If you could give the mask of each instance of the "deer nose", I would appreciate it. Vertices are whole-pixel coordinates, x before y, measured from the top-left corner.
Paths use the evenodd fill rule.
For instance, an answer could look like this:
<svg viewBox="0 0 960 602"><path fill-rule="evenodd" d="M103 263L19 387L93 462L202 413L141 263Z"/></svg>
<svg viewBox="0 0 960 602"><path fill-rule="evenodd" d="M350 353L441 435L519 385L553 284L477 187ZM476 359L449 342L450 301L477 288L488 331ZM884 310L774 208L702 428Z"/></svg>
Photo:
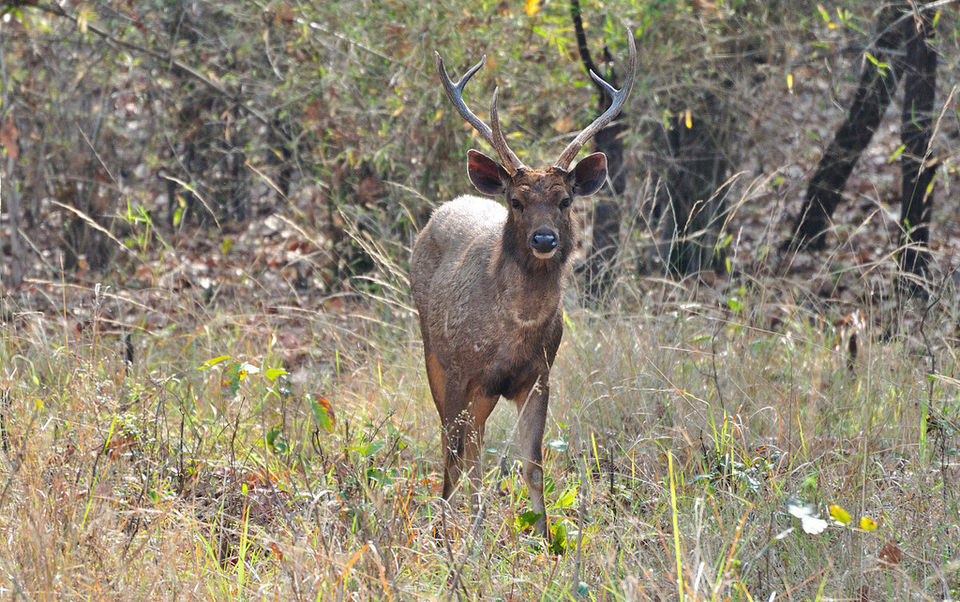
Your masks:
<svg viewBox="0 0 960 602"><path fill-rule="evenodd" d="M534 250L543 253L547 253L553 250L558 245L558 236L554 231L543 225L535 231L532 235L530 243Z"/></svg>

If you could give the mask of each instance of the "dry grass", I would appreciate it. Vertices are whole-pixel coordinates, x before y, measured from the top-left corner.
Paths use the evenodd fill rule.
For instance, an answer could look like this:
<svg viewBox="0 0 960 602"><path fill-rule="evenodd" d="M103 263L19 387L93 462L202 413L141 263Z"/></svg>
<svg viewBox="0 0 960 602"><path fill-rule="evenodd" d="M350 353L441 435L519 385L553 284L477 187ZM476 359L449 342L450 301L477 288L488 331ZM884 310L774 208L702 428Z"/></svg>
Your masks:
<svg viewBox="0 0 960 602"><path fill-rule="evenodd" d="M574 58L566 8L548 2L537 16L476 2L469 10L385 3L324 2L303 4L303 18L327 24L338 36L314 34L291 45L292 81L336 105L336 124L314 124L329 140L312 150L317 199L305 184L285 203L271 204L288 220L259 220L209 237L189 223L157 242L150 224L127 224L145 242L111 287L96 288L88 273L60 276L46 258L40 271L53 281L34 280L0 301L0 586L3 597L123 599L678 599L945 599L960 596L957 437L960 430L957 293L947 212L935 207L935 286L930 302L899 303L891 291L890 223L883 223L891 181L876 179L898 142L882 131L830 241L839 240L837 252L775 260L773 251L837 115L829 96L850 82L854 60L819 48L861 39L853 28L830 29L808 5L770 16L759 2L747 23L735 3L618 3L605 26L591 4L592 35L621 45L624 22L639 32L645 76L628 109L638 125L626 146L635 175L646 165L642 123L669 118L661 101L678 82L708 83L669 65L725 59L724 41L737 32L770 55L756 77L734 81L756 137L732 162L753 175L741 175L724 232L730 234L731 273L676 283L623 271L604 310L584 309L571 292L564 339L552 377L545 460L553 548L529 533L525 491L511 458L516 416L506 404L492 415L485 455L488 511L476 535L461 504L445 515L440 490L438 419L428 393L404 268L414 224L434 202L468 186L450 156L461 157L469 141L432 77L432 56L418 42L438 47L458 70L486 51L493 60L475 81L470 102L482 108L495 83L502 86L505 121L523 136L525 161L560 147L563 136L590 117L589 89ZM340 259L325 238L317 198L335 203L356 247L377 260L376 276L349 292L315 295L321 272ZM642 219L655 184L638 174L625 197L623 267L640 265L652 230ZM388 202L333 198L332 173L370 159L390 192ZM787 509L791 501L826 519L831 503L847 510L854 520L811 535ZM794 50L803 62L793 94L782 83ZM956 37L943 36L944 57L955 57ZM872 7L861 2L857 24L866 27ZM875 531L857 527L861 516L877 521ZM944 179L955 170L955 153L945 159ZM396 57L377 53L399 39Z"/></svg>
<svg viewBox="0 0 960 602"><path fill-rule="evenodd" d="M178 316L168 327L134 335L135 363L123 362L124 343L104 316L128 302L73 288L64 308L38 312L7 302L13 318L2 327L3 491L0 501L0 588L26 597L371 598L593 598L673 599L680 588L691 598L807 599L818 596L897 599L956 595L957 385L952 288L907 332L883 339L869 314L852 361L845 332L806 307L810 291L776 281L696 287L624 280L633 300L600 314L571 306L554 379L545 458L554 548L548 551L524 528L525 494L509 457L515 417L509 408L496 411L488 432L488 513L476 538L461 507L440 519L437 421L422 375L414 318L395 295L393 306L371 299L294 315L223 306L197 310L199 298L167 296ZM789 499L812 503L823 518L830 503L878 521L875 532L831 524L822 535L807 534L786 510ZM333 429L318 428L310 397L330 400ZM255 366L241 381L227 368L237 360ZM232 357L204 370L204 361L224 355ZM286 335L307 336L294 350ZM290 375L267 373L286 362ZM498 479L501 457L509 471Z"/></svg>

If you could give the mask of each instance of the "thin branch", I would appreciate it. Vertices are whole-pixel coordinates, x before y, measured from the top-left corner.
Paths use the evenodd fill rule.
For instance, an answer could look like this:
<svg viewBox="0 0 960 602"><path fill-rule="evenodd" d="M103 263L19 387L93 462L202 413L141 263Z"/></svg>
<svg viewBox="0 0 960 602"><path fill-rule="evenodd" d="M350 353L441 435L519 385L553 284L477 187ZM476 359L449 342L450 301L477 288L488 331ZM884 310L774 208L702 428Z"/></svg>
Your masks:
<svg viewBox="0 0 960 602"><path fill-rule="evenodd" d="M135 258L140 259L135 253L118 239L108 230L95 221L94 219L79 209L73 206L65 204L55 200L49 201L54 205L56 205L73 213L93 228L106 236L125 252Z"/></svg>
<svg viewBox="0 0 960 602"><path fill-rule="evenodd" d="M171 66L177 71L181 72L200 82L215 92L235 103L240 108L275 132L284 142L290 142L285 133L278 129L269 118L258 110L248 105L239 94L232 92L198 71L193 67L175 58L171 55L121 39L91 22L86 22L85 26L87 30L116 45L148 56ZM36 4L29 6L53 15L62 17L78 25L78 18L59 6L48 4Z"/></svg>

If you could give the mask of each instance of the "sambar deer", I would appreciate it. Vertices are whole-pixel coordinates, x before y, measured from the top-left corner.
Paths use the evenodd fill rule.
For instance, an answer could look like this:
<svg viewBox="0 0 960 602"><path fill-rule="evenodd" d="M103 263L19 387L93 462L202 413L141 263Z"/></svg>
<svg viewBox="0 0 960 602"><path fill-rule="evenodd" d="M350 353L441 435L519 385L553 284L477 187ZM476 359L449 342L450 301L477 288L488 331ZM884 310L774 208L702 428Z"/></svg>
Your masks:
<svg viewBox="0 0 960 602"><path fill-rule="evenodd" d="M499 155L500 163L475 150L468 151L467 172L472 183L481 193L504 197L507 207L488 199L466 195L441 205L416 239L411 258L411 286L420 321L430 391L441 419L444 474L442 497L449 499L464 469L471 480L471 506L480 510L480 462L485 422L502 395L518 407L518 431L525 479L534 509L540 516L535 526L538 533L547 536L541 449L547 412L550 370L562 337L562 294L568 262L576 244L577 230L571 199L594 194L606 180L606 156L599 152L590 155L568 168L585 143L618 115L630 92L635 78L637 57L633 36L629 33L629 58L625 83L619 91L591 71L591 75L613 100L608 109L569 143L552 166L541 169L527 168L507 145L498 121L496 88L491 103L489 127L468 108L462 97L465 84L485 64L485 56L454 84L437 52L436 63L446 94L463 119L472 125Z"/></svg>

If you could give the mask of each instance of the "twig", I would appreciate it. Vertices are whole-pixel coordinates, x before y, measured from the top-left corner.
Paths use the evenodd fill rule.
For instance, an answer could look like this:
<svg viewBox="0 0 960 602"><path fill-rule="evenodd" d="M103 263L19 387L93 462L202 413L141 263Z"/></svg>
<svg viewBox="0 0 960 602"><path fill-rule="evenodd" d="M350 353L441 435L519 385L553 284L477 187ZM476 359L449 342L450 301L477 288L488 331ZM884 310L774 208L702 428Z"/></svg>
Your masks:
<svg viewBox="0 0 960 602"><path fill-rule="evenodd" d="M6 424L7 421L6 416L9 405L9 389L3 388L0 392L0 448L5 454L9 454L9 436Z"/></svg>
<svg viewBox="0 0 960 602"><path fill-rule="evenodd" d="M110 178L113 183L119 185L119 182L115 176L106 164L96 149L93 143L78 122L77 128L85 142L88 146L95 158L102 168ZM99 112L103 114L103 111Z"/></svg>
<svg viewBox="0 0 960 602"><path fill-rule="evenodd" d="M212 90L225 97L273 131L285 142L291 142L285 133L276 128L272 120L258 110L248 105L238 93L232 92L198 71L193 67L169 54L121 39L111 33L88 21L84 25L87 30L112 43L127 49L132 50L168 64L177 70L197 80ZM59 6L48 4L33 4L29 6L56 16L64 18L78 25L78 18Z"/></svg>
<svg viewBox="0 0 960 602"><path fill-rule="evenodd" d="M940 284L937 288L938 292L935 298L924 306L920 323L918 328L921 335L929 362L929 371L927 381L927 414L925 428L929 428L929 420L930 414L933 410L934 398L934 383L937 372L937 362L933 347L926 329L930 312L941 302L947 284L953 273L952 269L949 273L945 274ZM946 479L946 445L947 435L944 431L944 426L938 427L940 466L941 477ZM947 493L947 488L942 488L944 504L948 504ZM945 411L942 416L947 416Z"/></svg>
<svg viewBox="0 0 960 602"><path fill-rule="evenodd" d="M582 565L582 547L584 526L588 512L587 505L587 496L584 490L588 485L589 481L586 471L584 455L578 455L577 460L580 476L580 491L579 489L580 500L577 519L577 528L578 532L577 536L574 569L571 578L571 592L578 592ZM581 452L583 452L583 439L579 417L575 415L575 421L577 436L580 443Z"/></svg>
<svg viewBox="0 0 960 602"><path fill-rule="evenodd" d="M65 204L55 200L51 200L50 202L75 214L82 220L88 223L94 229L102 233L119 246L124 251L135 258L140 258L134 252L125 245L110 232L98 223L91 217L79 209L70 205Z"/></svg>
<svg viewBox="0 0 960 602"><path fill-rule="evenodd" d="M222 227L216 214L211 207L195 187L183 180L169 175L161 175L161 177L177 184L194 195L194 197L198 199L214 220L218 230Z"/></svg>
<svg viewBox="0 0 960 602"><path fill-rule="evenodd" d="M334 31L327 29L315 22L305 20L301 18L296 18L295 21L298 25L305 25L310 28L359 48L392 64L396 62L396 59L360 42L355 39L346 37Z"/></svg>

